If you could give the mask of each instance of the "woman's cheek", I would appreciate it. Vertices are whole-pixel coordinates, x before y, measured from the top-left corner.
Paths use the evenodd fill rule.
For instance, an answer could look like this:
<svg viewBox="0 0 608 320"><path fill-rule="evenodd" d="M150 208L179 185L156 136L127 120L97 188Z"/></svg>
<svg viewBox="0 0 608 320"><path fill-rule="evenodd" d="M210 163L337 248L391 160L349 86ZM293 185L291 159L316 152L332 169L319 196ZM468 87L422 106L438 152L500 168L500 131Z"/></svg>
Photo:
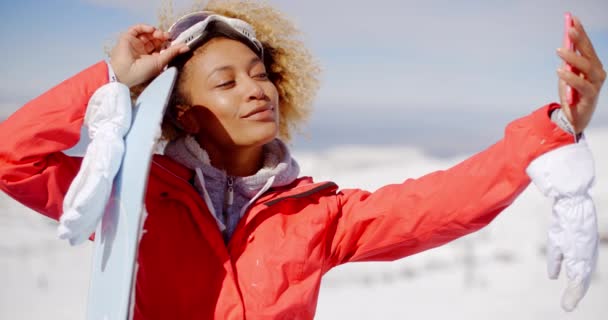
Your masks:
<svg viewBox="0 0 608 320"><path fill-rule="evenodd" d="M213 112L217 115L224 120L232 119L238 116L239 112L239 105L233 98L226 94L217 94L215 97Z"/></svg>

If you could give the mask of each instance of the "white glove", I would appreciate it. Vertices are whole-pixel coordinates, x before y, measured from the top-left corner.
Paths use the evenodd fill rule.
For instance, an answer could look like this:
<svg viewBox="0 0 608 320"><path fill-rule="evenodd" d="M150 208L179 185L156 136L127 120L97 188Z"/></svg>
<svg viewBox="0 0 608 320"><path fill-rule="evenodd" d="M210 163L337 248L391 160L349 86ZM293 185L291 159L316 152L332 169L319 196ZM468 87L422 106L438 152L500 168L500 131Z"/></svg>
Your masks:
<svg viewBox="0 0 608 320"><path fill-rule="evenodd" d="M131 103L129 89L123 84L116 82L112 82L101 87L94 93L89 102L83 123L87 126L91 141L88 146L79 171L72 182L63 202L63 213L59 220L58 235L60 239L68 239L71 245L76 245L86 241L95 230L102 217L112 189L113 180L121 165L125 147L123 138L131 127Z"/></svg>
<svg viewBox="0 0 608 320"><path fill-rule="evenodd" d="M578 143L565 146L547 153L534 160L527 168L527 173L534 183L546 197L550 197L553 201L552 215L548 233L547 256L548 278L558 279L562 262L564 262L568 282L561 301L562 308L567 311L572 311L587 292L592 274L596 266L598 255L598 231L595 207L588 190L593 186L595 176L593 156L584 138Z"/></svg>

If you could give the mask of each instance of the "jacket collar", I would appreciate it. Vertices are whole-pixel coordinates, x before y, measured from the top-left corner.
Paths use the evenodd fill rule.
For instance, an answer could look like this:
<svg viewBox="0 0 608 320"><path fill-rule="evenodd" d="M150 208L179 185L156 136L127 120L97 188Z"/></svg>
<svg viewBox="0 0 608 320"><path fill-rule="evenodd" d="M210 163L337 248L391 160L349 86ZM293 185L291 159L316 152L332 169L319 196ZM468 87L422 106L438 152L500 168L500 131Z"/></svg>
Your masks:
<svg viewBox="0 0 608 320"><path fill-rule="evenodd" d="M299 175L299 167L296 161L292 158L288 148L280 139L274 139L263 146L264 158L263 167L258 170L255 174L245 177L231 177L234 182L234 189L240 194L247 199L251 199L267 184L271 177L273 178L271 187L278 187L291 184ZM229 177L225 171L216 168L211 165L209 157L206 151L202 149L199 144L193 136L186 136L170 142L169 142L163 151L165 155L186 167L195 171L199 169L204 177L204 185L210 193L213 201L221 201L221 195L218 196L218 192L223 194L225 188ZM197 187L199 193L203 193L203 181L198 181ZM198 180L203 179L198 175Z"/></svg>
<svg viewBox="0 0 608 320"><path fill-rule="evenodd" d="M264 203L267 205L273 205L272 201L277 200L281 200L285 198L300 197L300 195L316 191L321 191L334 192L338 187L334 182L327 182L315 183L312 177L308 176L304 176L294 180L291 184L279 187L273 187L264 195L259 198L255 203ZM156 154L154 156L151 170L160 175L170 184L176 183L176 180L182 180L181 183L187 183L191 186L190 182L194 179L195 172L166 156Z"/></svg>

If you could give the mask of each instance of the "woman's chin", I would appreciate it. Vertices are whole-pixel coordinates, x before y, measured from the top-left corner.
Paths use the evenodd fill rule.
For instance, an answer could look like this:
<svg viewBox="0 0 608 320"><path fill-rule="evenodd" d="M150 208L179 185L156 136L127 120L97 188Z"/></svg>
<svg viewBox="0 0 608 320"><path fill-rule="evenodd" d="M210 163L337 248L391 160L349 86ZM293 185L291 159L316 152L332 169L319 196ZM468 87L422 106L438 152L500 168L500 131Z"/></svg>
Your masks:
<svg viewBox="0 0 608 320"><path fill-rule="evenodd" d="M263 123L251 128L243 133L240 145L256 146L263 145L270 142L275 139L278 135L278 124L271 122Z"/></svg>

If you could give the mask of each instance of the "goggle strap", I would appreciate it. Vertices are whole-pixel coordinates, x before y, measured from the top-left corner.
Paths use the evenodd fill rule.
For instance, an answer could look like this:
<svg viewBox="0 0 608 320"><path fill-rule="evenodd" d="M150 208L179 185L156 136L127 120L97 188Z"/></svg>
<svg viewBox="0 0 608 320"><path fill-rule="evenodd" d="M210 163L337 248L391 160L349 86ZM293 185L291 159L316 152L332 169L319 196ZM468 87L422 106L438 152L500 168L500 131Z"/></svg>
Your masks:
<svg viewBox="0 0 608 320"><path fill-rule="evenodd" d="M259 51L263 53L263 46L255 36L255 32L251 26L242 20L216 15L210 15L203 20L196 23L179 34L178 37L171 42L171 46L180 43L184 43L190 46L203 36L204 32L210 23L214 21L220 21L225 23L237 32L242 35L252 43ZM178 20L169 30L173 29L179 22Z"/></svg>

